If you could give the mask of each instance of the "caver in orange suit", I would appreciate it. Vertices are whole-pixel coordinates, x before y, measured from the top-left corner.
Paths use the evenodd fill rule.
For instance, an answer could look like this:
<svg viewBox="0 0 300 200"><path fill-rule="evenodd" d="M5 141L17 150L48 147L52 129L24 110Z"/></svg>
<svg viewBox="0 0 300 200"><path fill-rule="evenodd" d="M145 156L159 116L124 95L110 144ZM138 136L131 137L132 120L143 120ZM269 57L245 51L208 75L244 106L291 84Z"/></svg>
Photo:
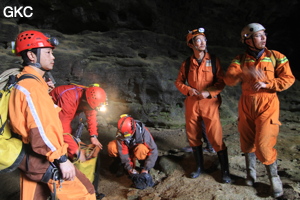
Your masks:
<svg viewBox="0 0 300 200"><path fill-rule="evenodd" d="M14 132L22 135L22 139L25 144L31 144L27 149L26 155L19 167L21 171L21 199L25 200L36 199L41 199L42 196L46 197L49 196L49 189L47 189L47 184L41 182L42 179L46 171L54 160L66 154L67 150L67 145L63 140L63 132L61 123L58 114L59 111L58 106L55 110L54 104L51 98L48 94L48 87L44 79L31 68L29 67L25 67L21 74L32 74L38 78L38 80L32 79L21 80L13 91L10 98L9 111L11 122ZM89 180L78 170L76 168L76 176L74 181L64 181L62 182L56 181L56 194L59 199L87 199L85 200L95 199L95 191L93 186ZM48 179L48 186L53 192L53 179Z"/></svg>
<svg viewBox="0 0 300 200"><path fill-rule="evenodd" d="M277 141L277 137L279 132L279 125L281 125L279 118L279 101L276 92L278 91L282 91L288 88L294 83L295 79L291 72L287 58L283 54L273 50L273 52L278 64L277 66L273 66L270 58L272 54L272 52L266 49L262 56L257 60L248 54L244 58L244 69L241 69L240 63L242 59L240 55L235 58L229 67L224 80L226 84L231 85L237 84L237 79L231 79L232 75L236 76L244 71L244 79L242 83L242 94L239 103L238 110L239 114L238 129L240 133L241 150L246 153L256 152L257 157L264 165L269 165L275 162L278 153L274 147ZM268 89L261 89L258 91L254 91L252 87L255 81L253 72L254 68L256 71L261 70L263 73L264 78L267 82Z"/></svg>
<svg viewBox="0 0 300 200"><path fill-rule="evenodd" d="M217 151L218 157L221 165L222 177L222 183L231 183L229 171L228 157L227 150L222 138L222 129L220 120L219 109L221 102L220 98L218 96L224 87L225 85L222 78L223 76L223 72L220 66L220 60L215 58L214 58L213 62L211 56L206 50L206 37L204 33L204 28L200 28L189 32L187 35L187 44L193 51L193 55L187 60L182 63L175 85L182 94L186 95L185 104L186 134L190 145L192 147L197 166L196 171L192 172L190 176L192 178L197 178L202 172L204 168L203 166L202 133L202 122L205 124L207 137L215 151ZM216 63L215 70L213 70L212 62Z"/></svg>
<svg viewBox="0 0 300 200"><path fill-rule="evenodd" d="M67 158L66 155L68 145L64 142L62 125L58 116L59 108L55 106L48 92L49 87L43 77L45 72L53 68L54 62L53 49L58 42L49 36L37 31L29 30L19 34L16 40L16 54L21 56L26 65L18 77L24 74L34 78L29 78L21 80L13 88L9 101L9 114L11 126L13 132L19 134L26 147L26 154L19 167L21 171L20 184L20 200L30 200L47 199L51 190L53 199L56 197L62 200L74 199L83 200L96 200L95 190L90 181L78 170L74 166Z"/></svg>
<svg viewBox="0 0 300 200"><path fill-rule="evenodd" d="M207 130L207 136L213 147L216 151L220 151L226 148L222 138L222 129L220 119L219 111L219 107L221 103L217 95L219 94L224 87L224 83L222 80L223 72L218 61L216 66L217 70L216 76L218 81L215 83L213 83L213 75L210 56L207 52L200 66L194 57L195 56L191 56L190 61L190 70L188 74L188 81L189 85L185 85L185 62L182 63L175 85L182 94L187 95L185 103L186 130L187 134L189 143L191 147L194 147L202 145L202 133L201 123L199 123L199 119L203 119ZM191 88L195 88L199 91L208 90L211 95L211 98L201 99L197 96L188 96L188 92Z"/></svg>
<svg viewBox="0 0 300 200"><path fill-rule="evenodd" d="M228 68L224 80L227 85L232 86L242 82L242 94L239 101L238 110L239 115L238 124L238 129L240 133L240 138L241 150L245 153L245 157L247 177L245 181L246 185L252 186L256 180L256 157L265 165L271 185L271 192L274 198L279 197L283 195L283 189L281 181L277 171L277 152L275 148L279 131L279 127L281 124L279 120L279 101L276 93L288 89L294 83L295 79L291 71L288 60L284 55L277 51L273 50L268 50L266 46L267 36L265 32L265 28L259 23L250 23L241 30L241 39L247 48L245 53L236 57L232 62Z"/></svg>

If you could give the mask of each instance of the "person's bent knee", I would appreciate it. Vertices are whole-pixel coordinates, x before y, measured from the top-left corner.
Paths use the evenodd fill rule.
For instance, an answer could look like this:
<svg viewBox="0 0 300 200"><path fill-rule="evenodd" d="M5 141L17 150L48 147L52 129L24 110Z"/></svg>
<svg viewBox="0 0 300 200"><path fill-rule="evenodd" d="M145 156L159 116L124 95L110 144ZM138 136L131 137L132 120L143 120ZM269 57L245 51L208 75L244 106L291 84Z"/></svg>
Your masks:
<svg viewBox="0 0 300 200"><path fill-rule="evenodd" d="M140 144L135 148L134 153L135 157L139 160L145 160L147 158L149 151L149 150L144 144Z"/></svg>
<svg viewBox="0 0 300 200"><path fill-rule="evenodd" d="M108 155L111 157L117 157L118 155L117 142L118 141L114 140L108 143Z"/></svg>

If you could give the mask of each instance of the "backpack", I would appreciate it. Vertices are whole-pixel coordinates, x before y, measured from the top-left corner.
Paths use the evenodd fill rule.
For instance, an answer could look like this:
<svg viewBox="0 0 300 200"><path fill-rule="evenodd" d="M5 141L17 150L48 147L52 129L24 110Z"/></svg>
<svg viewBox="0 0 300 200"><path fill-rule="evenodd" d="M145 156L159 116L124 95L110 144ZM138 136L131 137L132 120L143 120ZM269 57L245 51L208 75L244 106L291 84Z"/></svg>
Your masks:
<svg viewBox="0 0 300 200"><path fill-rule="evenodd" d="M28 78L32 78L37 79L34 75L25 74L17 79L15 75L8 75L9 77L7 83L4 88L1 88L0 93L0 173L7 173L12 171L16 169L19 165L23 158L25 154L24 146L22 141L17 134L13 133L10 128L9 122L8 109L9 100L11 91L18 81Z"/></svg>

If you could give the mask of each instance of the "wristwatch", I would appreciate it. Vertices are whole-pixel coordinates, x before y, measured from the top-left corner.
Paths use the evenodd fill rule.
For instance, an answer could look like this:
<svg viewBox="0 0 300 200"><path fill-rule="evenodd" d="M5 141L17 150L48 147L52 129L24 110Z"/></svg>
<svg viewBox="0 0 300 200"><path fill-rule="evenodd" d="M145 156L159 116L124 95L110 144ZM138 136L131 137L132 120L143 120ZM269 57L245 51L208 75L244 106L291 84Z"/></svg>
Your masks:
<svg viewBox="0 0 300 200"><path fill-rule="evenodd" d="M58 163L63 163L67 161L68 159L66 155L63 155L58 159L57 160Z"/></svg>
<svg viewBox="0 0 300 200"><path fill-rule="evenodd" d="M92 135L89 137L93 138L91 137L97 138L97 135Z"/></svg>

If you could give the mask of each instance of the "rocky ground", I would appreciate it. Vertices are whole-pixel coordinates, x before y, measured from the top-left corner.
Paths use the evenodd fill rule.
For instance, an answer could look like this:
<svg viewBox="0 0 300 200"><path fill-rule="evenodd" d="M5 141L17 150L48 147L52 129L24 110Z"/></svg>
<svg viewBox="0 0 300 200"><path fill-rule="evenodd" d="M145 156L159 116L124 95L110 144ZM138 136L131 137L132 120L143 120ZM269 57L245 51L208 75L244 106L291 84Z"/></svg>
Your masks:
<svg viewBox="0 0 300 200"><path fill-rule="evenodd" d="M193 170L194 163L192 153L181 150L187 146L186 138L184 130L164 130L150 129L160 149L160 155L157 166L151 172L157 184L152 188L148 188L144 190L138 190L131 187L131 183L127 176L117 177L109 172L109 162L105 164L106 160L102 162L103 167L101 171L100 190L107 196L103 199L114 200L128 199L135 200L170 200L168 199L189 200L201 199L238 200L245 199L249 200L272 199L269 195L269 183L265 168L261 163L257 162L258 181L255 187L244 186L245 170L245 164L244 157L239 148L239 136L237 130L236 124L224 125L224 139L228 147L230 167L230 171L233 180L233 184L220 184L220 168L219 170L217 155L209 153L205 154L205 166L208 172L195 179L191 179L186 176ZM278 158L279 174L282 180L284 189L284 195L282 199L300 199L300 177L299 170L300 158L299 154L300 148L299 127L297 123L284 123L281 129L277 147L279 153ZM285 112L284 116L289 114Z"/></svg>
<svg viewBox="0 0 300 200"><path fill-rule="evenodd" d="M255 187L244 186L245 170L245 166L244 157L239 148L239 136L237 130L236 124L232 123L224 126L224 139L228 148L230 167L230 171L233 180L233 184L220 184L220 171L216 154L206 153L204 158L207 172L196 179L191 179L186 176L193 170L194 163L192 153L183 151L187 144L184 129L160 129L150 128L159 148L160 154L157 164L151 172L156 184L153 188L148 188L143 190L139 190L131 187L131 182L126 175L118 177L110 172L109 166L113 160L106 155L106 149L103 150L101 156L101 166L99 187L99 191L107 195L102 200L168 200L172 199L181 200L194 200L199 199L207 200L211 199L218 200L256 200L263 199L268 200L273 198L269 196L269 183L264 166L257 161L258 181ZM291 117L291 113L287 112L281 113L283 125L281 127L277 145L278 154L278 170L282 180L284 189L284 195L282 199L300 199L300 158L299 154L300 148L300 139L299 135L300 129L298 123L290 122L287 117ZM12 173L1 175L0 190L0 200L19 200L18 171ZM107 126L99 129L103 133L100 138L105 146L110 140L114 139L116 128L113 126Z"/></svg>

